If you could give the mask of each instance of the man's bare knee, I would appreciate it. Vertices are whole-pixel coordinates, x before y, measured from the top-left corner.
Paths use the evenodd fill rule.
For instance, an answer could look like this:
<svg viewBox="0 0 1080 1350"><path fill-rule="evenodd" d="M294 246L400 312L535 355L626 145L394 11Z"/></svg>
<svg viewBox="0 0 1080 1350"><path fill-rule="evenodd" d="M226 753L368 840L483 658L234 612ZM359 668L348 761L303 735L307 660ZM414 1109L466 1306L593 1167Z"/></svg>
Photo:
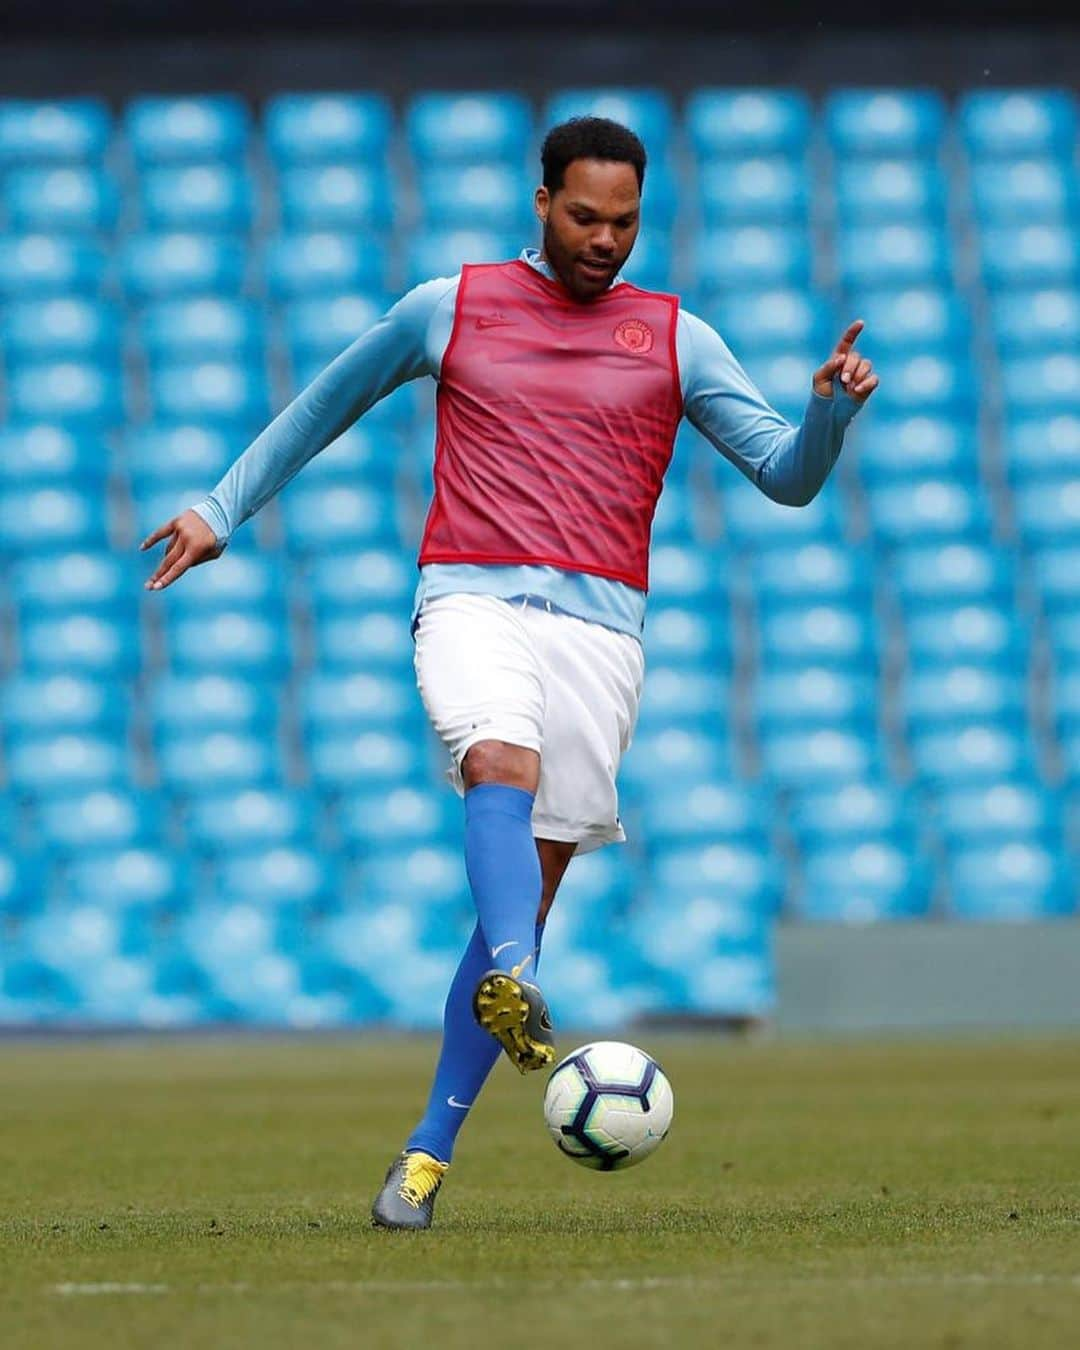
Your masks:
<svg viewBox="0 0 1080 1350"><path fill-rule="evenodd" d="M536 751L497 740L485 740L476 743L469 749L462 763L462 776L466 789L485 783L494 783L516 787L535 793L539 784L540 756Z"/></svg>

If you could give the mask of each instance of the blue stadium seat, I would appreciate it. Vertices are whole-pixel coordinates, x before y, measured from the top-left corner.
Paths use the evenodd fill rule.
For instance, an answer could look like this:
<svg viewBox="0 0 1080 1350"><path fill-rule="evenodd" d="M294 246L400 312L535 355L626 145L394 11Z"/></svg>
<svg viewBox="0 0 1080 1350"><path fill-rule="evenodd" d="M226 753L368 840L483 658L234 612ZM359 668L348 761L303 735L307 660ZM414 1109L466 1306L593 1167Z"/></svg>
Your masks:
<svg viewBox="0 0 1080 1350"><path fill-rule="evenodd" d="M727 344L740 354L753 350L774 350L795 344L816 349L822 347L837 336L833 331L836 324L832 305L819 293L804 289L735 291L716 297L702 308L701 317L718 331Z"/></svg>
<svg viewBox="0 0 1080 1350"><path fill-rule="evenodd" d="M37 677L58 673L68 673L100 678L121 679L132 675L142 662L138 627L129 620L113 620L77 612L70 615L40 617L36 615L27 619L21 624L18 637L19 663L22 670Z"/></svg>
<svg viewBox="0 0 1080 1350"><path fill-rule="evenodd" d="M0 319L0 335L10 364L68 358L108 360L118 359L122 335L120 311L110 303L74 295L34 301L25 300L7 307Z"/></svg>
<svg viewBox="0 0 1080 1350"><path fill-rule="evenodd" d="M1038 593L1042 604L1051 613L1075 607L1080 597L1080 542L1072 544L1039 548L1033 553L1031 561Z"/></svg>
<svg viewBox="0 0 1080 1350"><path fill-rule="evenodd" d="M210 673L234 674L243 678L268 680L282 677L292 665L292 651L287 628L280 621L256 611L242 609L214 611L208 614L197 610L191 610L171 617L165 631L167 657L171 670L180 675Z"/></svg>
<svg viewBox="0 0 1080 1350"><path fill-rule="evenodd" d="M0 492L0 553L17 554L59 549L74 550L96 550L106 547L103 505L82 493L50 486L23 491L11 489Z"/></svg>
<svg viewBox="0 0 1080 1350"><path fill-rule="evenodd" d="M968 723L994 722L1000 725L1022 726L1026 713L1026 683L1022 675L977 666L953 665L910 672L902 690L902 702L906 721L913 734L936 729L954 729Z"/></svg>
<svg viewBox="0 0 1080 1350"><path fill-rule="evenodd" d="M1002 393L1008 412L1019 413L1029 410L1041 414L1049 414L1059 411L1080 414L1080 358L1074 350L1052 348L1037 355L1014 357L1002 364Z"/></svg>
<svg viewBox="0 0 1080 1350"><path fill-rule="evenodd" d="M630 799L647 797L658 780L700 782L731 777L731 749L723 727L714 727L710 733L700 726L692 730L676 725L653 730L647 730L636 735L620 769L620 781Z"/></svg>
<svg viewBox="0 0 1080 1350"><path fill-rule="evenodd" d="M802 604L785 607L778 605L759 618L759 638L761 658L766 667L800 667L810 664L853 671L871 669L876 663L875 631L870 611L840 605Z"/></svg>
<svg viewBox="0 0 1080 1350"><path fill-rule="evenodd" d="M282 512L286 537L290 549L304 554L395 546L399 541L393 497L361 484L331 486L296 486L282 498Z"/></svg>
<svg viewBox="0 0 1080 1350"><path fill-rule="evenodd" d="M909 657L913 666L925 665L937 667L959 663L992 665L1001 668L1024 669L1029 645L1028 636L1014 611L992 604L936 605L908 614L906 629Z"/></svg>
<svg viewBox="0 0 1080 1350"><path fill-rule="evenodd" d="M298 706L304 726L314 734L342 731L409 729L409 724L420 720L421 705L415 689L393 675L368 672L329 673L316 671L306 677L298 692Z"/></svg>
<svg viewBox="0 0 1080 1350"><path fill-rule="evenodd" d="M414 96L406 106L404 124L410 152L421 162L501 160L513 164L522 162L531 145L532 111L526 99L518 94L485 92L471 93L427 93Z"/></svg>
<svg viewBox="0 0 1080 1350"><path fill-rule="evenodd" d="M814 666L799 667L789 670L766 670L755 680L752 697L755 717L762 736L768 736L786 729L808 730L813 727L833 726L847 728L872 726L877 713L877 687L873 676L865 672Z"/></svg>
<svg viewBox="0 0 1080 1350"><path fill-rule="evenodd" d="M401 611L372 610L366 608L339 611L318 617L314 629L314 645L317 664L327 670L391 670L399 672L406 679L412 671L413 647L407 615Z"/></svg>
<svg viewBox="0 0 1080 1350"><path fill-rule="evenodd" d="M179 739L187 732L234 731L272 739L278 719L278 706L274 687L266 683L223 674L159 675L149 686L147 697L151 721L159 737Z"/></svg>
<svg viewBox="0 0 1080 1350"><path fill-rule="evenodd" d="M809 99L802 91L746 87L729 89L699 89L690 94L685 106L685 124L693 148L700 158L782 154L794 156L803 154L810 137L812 115Z"/></svg>
<svg viewBox="0 0 1080 1350"><path fill-rule="evenodd" d="M33 735L13 741L8 747L7 760L8 781L12 791L21 796L38 796L44 794L126 784L132 779L130 754L123 742L90 732L63 732L46 736Z"/></svg>
<svg viewBox="0 0 1080 1350"><path fill-rule="evenodd" d="M145 167L139 174L137 185L140 218L144 228L151 231L242 232L250 228L255 212L254 194L250 180L242 169L219 163L202 163L190 165Z"/></svg>
<svg viewBox="0 0 1080 1350"><path fill-rule="evenodd" d="M811 255L807 233L801 227L748 225L733 227L716 227L704 230L698 236L694 256L694 266L699 288L706 293L729 290L808 287L811 280Z"/></svg>
<svg viewBox="0 0 1080 1350"><path fill-rule="evenodd" d="M940 224L944 222L947 205L947 184L941 169L934 162L915 159L860 159L840 161L836 166L835 191L838 218L851 224L908 223Z"/></svg>
<svg viewBox="0 0 1080 1350"><path fill-rule="evenodd" d="M987 505L979 488L943 479L927 479L919 482L875 485L868 495L871 520L880 542L887 547L912 544L950 541L985 536L990 526Z"/></svg>
<svg viewBox="0 0 1080 1350"><path fill-rule="evenodd" d="M388 609L409 606L416 583L415 561L411 554L380 550L369 550L362 552L319 556L312 559L306 572L306 593L308 601L321 613L330 614L341 608L355 608L367 605Z"/></svg>
<svg viewBox="0 0 1080 1350"><path fill-rule="evenodd" d="M51 795L38 801L33 812L34 830L37 842L51 855L82 857L101 851L110 851L158 844L162 831L162 806L152 795L108 788L100 788L84 793Z"/></svg>
<svg viewBox="0 0 1080 1350"><path fill-rule="evenodd" d="M184 821L187 838L195 849L204 854L235 853L309 844L317 835L317 814L315 802L308 793L270 788L250 788L221 792L211 789L195 796L188 803Z"/></svg>
<svg viewBox="0 0 1080 1350"><path fill-rule="evenodd" d="M11 1009L10 1020L16 1024L37 1023L48 1025L51 1021L69 1025L81 998L69 977L36 956L20 952L0 973L0 1007Z"/></svg>
<svg viewBox="0 0 1080 1350"><path fill-rule="evenodd" d="M218 898L230 904L250 902L262 910L283 905L299 905L309 908L331 908L340 898L341 880L336 859L301 846L280 844L270 848L257 847L223 855L217 865L212 889Z"/></svg>
<svg viewBox="0 0 1080 1350"><path fill-rule="evenodd" d="M748 579L760 605L764 607L797 603L819 603L855 605L867 603L871 593L873 570L870 558L863 551L846 546L820 542L813 542L789 547L779 545L765 549L756 555L748 571Z"/></svg>
<svg viewBox="0 0 1080 1350"><path fill-rule="evenodd" d="M309 295L331 296L354 291L384 291L386 286L387 260L385 248L374 240L341 233L315 232L296 232L271 237L265 247L264 263L268 287L273 298L287 300Z"/></svg>
<svg viewBox="0 0 1080 1350"><path fill-rule="evenodd" d="M14 851L0 844L0 917L7 919L35 909L41 904L43 897L42 888L43 882L35 859L24 851Z"/></svg>
<svg viewBox="0 0 1080 1350"><path fill-rule="evenodd" d="M644 143L651 162L654 155L658 160L666 148L672 132L673 112L669 95L661 88L607 87L559 89L549 98L544 108L543 121L546 126L552 126L574 117L591 116L613 120L631 128Z"/></svg>
<svg viewBox="0 0 1080 1350"><path fill-rule="evenodd" d="M366 855L382 850L430 844L459 844L463 828L463 814L460 800L444 787L433 789L410 786L386 788L373 786L366 789L362 787L341 797L335 815L339 835L346 848L355 853Z"/></svg>
<svg viewBox="0 0 1080 1350"><path fill-rule="evenodd" d="M844 157L931 156L937 151L945 128L946 108L942 96L935 91L915 89L852 89L834 90L826 99L824 109L824 126L831 148Z"/></svg>
<svg viewBox="0 0 1080 1350"><path fill-rule="evenodd" d="M1063 810L1060 797L1033 780L1005 780L982 783L975 786L946 787L934 793L931 804L935 825L951 849L977 845L997 845L1004 841L1028 840L1057 848L1061 847Z"/></svg>
<svg viewBox="0 0 1080 1350"><path fill-rule="evenodd" d="M832 784L809 784L804 790L793 795L789 804L789 823L791 831L801 849L811 852L825 850L835 845L862 842L886 841L901 847L910 847L916 832L916 820L913 805L907 793L888 780L868 779Z"/></svg>
<svg viewBox="0 0 1080 1350"><path fill-rule="evenodd" d="M930 607L936 604L955 605L969 602L994 604L1009 607L1015 594L1015 578L1011 557L1002 550L991 549L982 542L964 543L951 541L941 544L922 545L897 550L889 560L888 577L905 607L910 609Z"/></svg>
<svg viewBox="0 0 1080 1350"><path fill-rule="evenodd" d="M204 478L188 482L179 479L168 486L155 483L136 482L134 498L136 535L140 541L160 525L202 501L212 485ZM250 547L251 531L241 530L230 541L229 548L243 550ZM161 556L162 544L157 544L149 553L142 555L145 563L151 565Z"/></svg>
<svg viewBox="0 0 1080 1350"><path fill-rule="evenodd" d="M726 727L730 706L730 683L727 677L711 669L697 669L692 666L655 664L650 658L648 678L645 686L637 727L641 733L676 726L692 729L700 727L711 734Z"/></svg>
<svg viewBox="0 0 1080 1350"><path fill-rule="evenodd" d="M362 873L359 900L405 900L421 909L429 908L449 910L462 904L471 921L474 917L472 904L468 889L463 856L459 849L442 846L424 845L404 851L395 846L366 860Z"/></svg>
<svg viewBox="0 0 1080 1350"><path fill-rule="evenodd" d="M184 585L166 590L163 600L168 609L167 625L173 621L174 616L199 614L210 619L216 610L247 611L255 620L270 620L285 628L285 576L283 559L276 553L258 554L233 553L231 548L212 565L193 570L184 578Z"/></svg>
<svg viewBox="0 0 1080 1350"><path fill-rule="evenodd" d="M1076 215L1080 194L1067 162L1057 162L1051 159L1027 159L1012 161L987 161L975 163L971 172L972 201L976 216L986 224L1029 223L1040 221L1062 225Z"/></svg>
<svg viewBox="0 0 1080 1350"><path fill-rule="evenodd" d="M795 913L803 920L861 923L920 918L926 916L930 901L930 884L925 860L887 840L868 838L848 844L834 844L809 853L804 862L804 876Z"/></svg>
<svg viewBox="0 0 1080 1350"><path fill-rule="evenodd" d="M1072 666L1055 672L1051 680L1052 704L1054 716L1058 727L1064 736L1071 736L1080 731L1080 666Z"/></svg>
<svg viewBox="0 0 1080 1350"><path fill-rule="evenodd" d="M964 94L958 101L957 120L960 133L969 150L976 156L1005 158L1038 155L1068 156L1072 151L1077 123L1075 106L1068 91L1051 89L987 89Z"/></svg>
<svg viewBox="0 0 1080 1350"><path fill-rule="evenodd" d="M1005 357L1048 348L1065 349L1080 342L1080 290L1064 287L1038 289L999 293L990 297L989 310L991 326L999 353Z"/></svg>
<svg viewBox="0 0 1080 1350"><path fill-rule="evenodd" d="M20 488L81 486L95 493L102 493L109 468L108 447L103 437L93 433L79 433L68 427L42 422L0 427L0 481L5 487Z"/></svg>
<svg viewBox="0 0 1080 1350"><path fill-rule="evenodd" d="M727 533L735 549L759 550L783 544L790 547L811 543L837 543L841 534L841 518L836 490L822 492L807 506L795 508L774 502L756 488L740 480L726 463L720 471L723 475L723 511Z"/></svg>
<svg viewBox="0 0 1080 1350"><path fill-rule="evenodd" d="M126 107L124 125L129 143L140 166L173 163L191 163L238 162L246 149L250 128L250 118L246 103L236 95L222 95L174 98L154 96L133 99Z"/></svg>
<svg viewBox="0 0 1080 1350"><path fill-rule="evenodd" d="M1011 478L1021 481L1036 478L1069 476L1080 471L1080 415L1064 412L1042 415L1036 411L1027 410L1008 419L1004 428L1003 446Z"/></svg>
<svg viewBox="0 0 1080 1350"><path fill-rule="evenodd" d="M753 224L772 225L805 225L810 197L810 180L805 164L798 160L775 155L769 158L709 159L702 164L696 177L705 224L710 227Z"/></svg>
<svg viewBox="0 0 1080 1350"><path fill-rule="evenodd" d="M725 580L717 565L715 557L695 548L674 544L662 544L652 550L649 567L649 581L650 597L655 601L678 604L697 603L710 607L715 605L725 593Z"/></svg>
<svg viewBox="0 0 1080 1350"><path fill-rule="evenodd" d="M56 673L44 676L12 675L0 684L0 715L6 736L12 737L82 731L122 736L128 714L126 689L110 681L90 679L74 674Z"/></svg>
<svg viewBox="0 0 1080 1350"><path fill-rule="evenodd" d="M68 239L49 234L29 234L0 237L0 300L40 298L51 295L97 295L104 285L107 263L106 253L101 245L81 239Z"/></svg>
<svg viewBox="0 0 1080 1350"><path fill-rule="evenodd" d="M1056 224L1017 224L1010 226L988 226L980 232L979 241L983 279L989 289L1012 287L1017 288L1076 286L1080 280L1080 242L1074 229Z"/></svg>
<svg viewBox="0 0 1080 1350"><path fill-rule="evenodd" d="M692 846L665 850L654 857L652 865L652 883L655 894L720 898L728 903L757 908L762 913L774 912L779 903L783 888L783 875L776 856L767 850L731 843L715 843L702 847L696 841Z"/></svg>
<svg viewBox="0 0 1080 1350"><path fill-rule="evenodd" d="M798 791L816 785L830 783L839 785L879 775L881 767L878 748L872 736L833 727L773 733L761 741L761 758L765 776L778 787Z"/></svg>
<svg viewBox="0 0 1080 1350"><path fill-rule="evenodd" d="M306 747L313 782L323 791L338 792L353 790L368 783L397 784L422 784L428 778L428 746L426 740L386 730L362 730L346 732L339 728L327 728L323 733L309 737Z"/></svg>
<svg viewBox="0 0 1080 1350"><path fill-rule="evenodd" d="M225 423L241 428L257 428L269 419L270 395L265 367L260 359L253 362L219 359L194 362L173 362L150 365L148 394L151 416L158 421Z"/></svg>
<svg viewBox="0 0 1080 1350"><path fill-rule="evenodd" d="M134 234L125 240L119 249L119 267L122 280L130 300L136 301L208 294L235 295L242 289L247 265L247 255L243 244L237 239L204 234L168 233L164 234Z"/></svg>
<svg viewBox="0 0 1080 1350"><path fill-rule="evenodd" d="M775 968L766 943L760 950L740 951L730 955L723 951L695 965L681 964L676 972L662 970L663 990L663 1010L722 1019L765 1019L774 1012L776 1004ZM650 1012L650 1003L626 1008L624 999L614 997L609 1018L612 1027L625 1026L628 1019ZM587 968L583 973L581 991L569 1003L570 1009L584 997L594 972ZM545 975L545 988L550 988L550 979Z"/></svg>
<svg viewBox="0 0 1080 1350"><path fill-rule="evenodd" d="M222 427L199 424L164 425L150 423L125 429L124 440L126 467L136 485L137 495L144 496L173 482L183 486L201 480L209 487L221 478L240 449Z"/></svg>
<svg viewBox="0 0 1080 1350"><path fill-rule="evenodd" d="M1054 918L1072 914L1076 911L1076 897L1068 864L1060 854L1030 841L1013 840L982 847L973 847L956 851L949 860L950 915L959 919L1017 921Z"/></svg>
<svg viewBox="0 0 1080 1350"><path fill-rule="evenodd" d="M1074 543L1080 543L1080 476L1059 479L1051 479L1018 487L1015 493L1015 511L1018 528L1022 536L1036 547Z"/></svg>
<svg viewBox="0 0 1080 1350"><path fill-rule="evenodd" d="M649 663L707 667L716 670L727 663L731 642L730 619L726 611L703 613L698 608L663 605L652 609L645 622L644 645Z"/></svg>
<svg viewBox="0 0 1080 1350"><path fill-rule="evenodd" d="M163 786L179 794L192 797L201 794L210 782L218 789L276 785L283 777L279 747L274 740L262 735L222 730L201 732L187 729L181 732L171 727L161 735L155 748Z"/></svg>
<svg viewBox="0 0 1080 1350"><path fill-rule="evenodd" d="M417 233L408 243L406 251L406 281L408 286L414 286L432 278L456 276L463 263L501 262L517 257L520 250L520 243L516 235L504 234L482 228L450 230L432 230Z"/></svg>
<svg viewBox="0 0 1080 1350"><path fill-rule="evenodd" d="M864 319L876 362L890 361L903 352L954 356L965 349L971 337L971 319L968 305L960 295L948 289L916 286L905 290L871 289L850 299L851 311Z"/></svg>
<svg viewBox="0 0 1080 1350"><path fill-rule="evenodd" d="M7 407L13 421L31 422L52 420L65 425L104 429L119 426L125 420L125 394L120 370L115 366L87 361L67 360L37 362L20 365L9 373Z"/></svg>
<svg viewBox="0 0 1080 1350"><path fill-rule="evenodd" d="M385 154L393 122L392 107L383 95L371 93L320 93L279 94L267 102L264 114L265 141L273 158L282 163L317 162L338 162L379 159Z"/></svg>
<svg viewBox="0 0 1080 1350"><path fill-rule="evenodd" d="M855 426L851 433L857 440L858 470L867 484L873 486L879 483L913 483L923 479L949 479L971 483L977 479L979 470L979 441L975 415L954 415L947 410L930 413L880 413L875 409L875 416Z"/></svg>
<svg viewBox="0 0 1080 1350"><path fill-rule="evenodd" d="M952 260L949 237L946 231L926 224L898 223L875 225L839 225L835 239L837 268L843 289L864 293L872 287L902 289L917 287L950 287L952 279Z"/></svg>
<svg viewBox="0 0 1080 1350"><path fill-rule="evenodd" d="M1047 627L1052 656L1059 662L1070 668L1080 665L1080 610L1074 597L1069 608L1064 607L1048 616Z"/></svg>
<svg viewBox="0 0 1080 1350"><path fill-rule="evenodd" d="M342 351L366 331L390 305L381 295L355 293L312 299L298 299L279 306L286 344L294 362L312 358L327 362Z"/></svg>
<svg viewBox="0 0 1080 1350"><path fill-rule="evenodd" d="M927 783L976 785L1005 778L1029 776L1032 767L1030 747L1022 731L993 721L955 726L945 730L930 730L910 737L910 754L918 777Z"/></svg>
<svg viewBox="0 0 1080 1350"><path fill-rule="evenodd" d="M110 231L114 225L118 209L118 197L114 184L103 172L80 166L17 169L4 177L0 191L8 226L13 231L31 233L37 231L48 234L70 231L86 234Z"/></svg>
<svg viewBox="0 0 1080 1350"><path fill-rule="evenodd" d="M437 230L483 230L510 233L516 230L531 231L535 224L531 201L531 181L522 168L508 164L488 163L460 166L436 163L421 167L417 181L417 194L425 228Z"/></svg>
<svg viewBox="0 0 1080 1350"><path fill-rule="evenodd" d="M811 373L820 364L821 354L813 348L794 346L769 352L747 352L743 363L748 375L764 396L766 401L795 426L802 422L810 395Z"/></svg>
<svg viewBox="0 0 1080 1350"><path fill-rule="evenodd" d="M286 229L300 231L388 230L394 221L395 203L392 179L382 163L342 163L302 164L282 168L278 181L278 194L282 224Z"/></svg>
<svg viewBox="0 0 1080 1350"><path fill-rule="evenodd" d="M151 367L160 362L195 363L211 360L258 360L266 346L266 326L262 310L250 302L230 298L200 297L199 298L161 301L146 306L138 316L138 335Z"/></svg>
<svg viewBox="0 0 1080 1350"><path fill-rule="evenodd" d="M672 273L675 257L672 237L666 230L658 228L646 228L639 234L632 253L621 273L627 281L646 289L669 292L672 288Z"/></svg>
<svg viewBox="0 0 1080 1350"><path fill-rule="evenodd" d="M742 783L712 780L689 784L659 779L642 805L643 839L650 851L664 851L678 844L699 845L724 841L763 850L773 827L768 799L760 790Z"/></svg>
<svg viewBox="0 0 1080 1350"><path fill-rule="evenodd" d="M111 130L111 117L105 100L96 98L76 98L67 100L39 101L7 99L0 102L0 167L6 168L21 164L87 163L101 158L108 144Z"/></svg>

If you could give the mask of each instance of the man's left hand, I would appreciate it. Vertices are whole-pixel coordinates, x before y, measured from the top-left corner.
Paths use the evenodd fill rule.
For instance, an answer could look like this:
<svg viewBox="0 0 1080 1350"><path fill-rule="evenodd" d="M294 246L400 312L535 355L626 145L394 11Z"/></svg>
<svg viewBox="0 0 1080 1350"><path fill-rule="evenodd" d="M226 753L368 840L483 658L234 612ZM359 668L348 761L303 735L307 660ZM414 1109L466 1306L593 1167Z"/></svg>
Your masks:
<svg viewBox="0 0 1080 1350"><path fill-rule="evenodd" d="M878 376L872 373L872 364L855 350L853 345L864 326L863 320L857 320L849 325L837 344L833 353L813 375L813 391L823 397L831 397L833 392L833 379L839 376L843 389L855 402L864 403L877 387L879 382Z"/></svg>

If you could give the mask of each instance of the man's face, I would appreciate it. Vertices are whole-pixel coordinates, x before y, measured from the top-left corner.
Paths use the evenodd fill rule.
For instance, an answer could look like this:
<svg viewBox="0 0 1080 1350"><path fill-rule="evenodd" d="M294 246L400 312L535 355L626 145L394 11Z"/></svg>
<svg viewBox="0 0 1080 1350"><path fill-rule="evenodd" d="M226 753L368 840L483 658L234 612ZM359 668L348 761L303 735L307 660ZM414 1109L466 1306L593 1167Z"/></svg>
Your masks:
<svg viewBox="0 0 1080 1350"><path fill-rule="evenodd" d="M543 225L543 254L562 284L578 301L589 301L605 291L630 254L639 230L640 196L635 169L628 163L579 158L567 166L563 186L551 194L543 185L536 191L535 209Z"/></svg>

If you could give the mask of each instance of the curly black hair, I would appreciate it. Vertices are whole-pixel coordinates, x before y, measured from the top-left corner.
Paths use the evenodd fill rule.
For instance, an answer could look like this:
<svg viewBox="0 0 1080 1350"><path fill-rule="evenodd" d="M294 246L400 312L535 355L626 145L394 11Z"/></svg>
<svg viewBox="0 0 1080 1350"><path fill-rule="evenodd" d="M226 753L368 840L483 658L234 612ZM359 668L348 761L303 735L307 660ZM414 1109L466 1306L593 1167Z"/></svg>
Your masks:
<svg viewBox="0 0 1080 1350"><path fill-rule="evenodd" d="M607 118L583 116L573 118L550 129L545 138L541 150L544 185L552 195L564 186L566 167L576 159L590 159L630 163L634 168L640 190L643 185L646 163L645 147L635 133L621 124Z"/></svg>

